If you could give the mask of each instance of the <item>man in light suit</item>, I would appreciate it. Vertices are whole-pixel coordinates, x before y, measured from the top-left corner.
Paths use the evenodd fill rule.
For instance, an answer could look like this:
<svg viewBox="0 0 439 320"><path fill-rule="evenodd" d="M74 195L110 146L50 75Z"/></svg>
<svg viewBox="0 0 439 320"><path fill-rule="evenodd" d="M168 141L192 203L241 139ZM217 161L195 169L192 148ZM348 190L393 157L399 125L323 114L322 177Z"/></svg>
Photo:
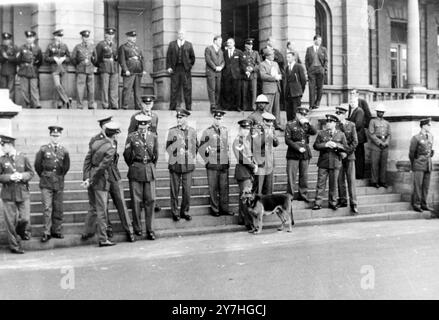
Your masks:
<svg viewBox="0 0 439 320"><path fill-rule="evenodd" d="M314 45L307 48L305 60L306 68L308 73L309 85L309 97L310 109L315 109L319 107L321 99L324 80L327 74L328 62L327 51L325 47L321 46L322 40L321 35L316 35L314 38Z"/></svg>
<svg viewBox="0 0 439 320"><path fill-rule="evenodd" d="M179 103L180 105L181 93L181 87L183 90L186 110L191 110L192 102L192 92L191 73L191 69L195 62L195 55L193 47L190 42L185 40L183 30L178 30L178 39L169 43L166 60L166 67L168 72L171 76L171 98L170 109L174 111Z"/></svg>
<svg viewBox="0 0 439 320"><path fill-rule="evenodd" d="M304 69L301 64L297 63L297 55L293 52L288 52L286 58L287 56L287 65L285 69L285 93L287 121L291 121L295 119L297 110L297 108L301 106L301 101L303 93L305 89L306 81L306 77L304 71Z"/></svg>
<svg viewBox="0 0 439 320"><path fill-rule="evenodd" d="M242 111L241 104L241 81L243 77L244 70L243 63L243 54L241 50L235 48L235 42L233 38L227 39L227 46L224 51L225 66L222 72L223 81L222 90L222 104L223 109L230 110L235 110Z"/></svg>
<svg viewBox="0 0 439 320"><path fill-rule="evenodd" d="M274 51L265 48L264 53L265 59L260 65L259 70L260 76L262 83L262 93L269 99L269 104L266 110L271 113L276 117L275 124L275 129L283 131L283 130L280 126L281 122L280 115L280 108L279 104L280 100L281 84L280 82L282 78L281 71L278 64L274 60Z"/></svg>
<svg viewBox="0 0 439 320"><path fill-rule="evenodd" d="M222 43L222 39L220 35L216 35L213 40L213 44L205 48L206 73L207 87L208 95L210 103L210 110L211 112L218 108L221 90L221 79L222 71L225 65L224 56L223 52L221 48Z"/></svg>

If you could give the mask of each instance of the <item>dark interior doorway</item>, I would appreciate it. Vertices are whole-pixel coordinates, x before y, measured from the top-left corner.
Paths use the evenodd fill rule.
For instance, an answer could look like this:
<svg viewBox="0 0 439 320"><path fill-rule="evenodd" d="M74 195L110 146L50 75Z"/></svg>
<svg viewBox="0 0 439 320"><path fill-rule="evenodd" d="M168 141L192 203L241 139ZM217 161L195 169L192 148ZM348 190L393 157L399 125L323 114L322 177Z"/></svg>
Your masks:
<svg viewBox="0 0 439 320"><path fill-rule="evenodd" d="M222 32L223 42L225 43L227 39L231 37L235 39L236 47L242 50L244 49L244 41L248 38L254 38L253 50L259 50L259 9L258 0L221 0L222 11L221 9Z"/></svg>

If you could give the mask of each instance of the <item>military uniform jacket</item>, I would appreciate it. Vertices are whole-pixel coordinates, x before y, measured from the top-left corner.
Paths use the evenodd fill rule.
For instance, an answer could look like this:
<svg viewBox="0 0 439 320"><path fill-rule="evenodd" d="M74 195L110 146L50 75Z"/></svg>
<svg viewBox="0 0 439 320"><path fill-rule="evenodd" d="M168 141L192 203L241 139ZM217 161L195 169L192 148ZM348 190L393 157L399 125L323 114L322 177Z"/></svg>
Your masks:
<svg viewBox="0 0 439 320"><path fill-rule="evenodd" d="M42 146L36 155L34 166L37 173L40 178L39 187L52 190L64 190L64 177L70 169L70 159L68 151L62 146L58 145L55 153L55 146L52 144L48 144Z"/></svg>
<svg viewBox="0 0 439 320"><path fill-rule="evenodd" d="M412 137L410 144L409 154L409 158L411 163L412 171L425 171L429 172L432 171L432 157L434 153L433 148L433 138L432 134L426 134L420 133Z"/></svg>
<svg viewBox="0 0 439 320"><path fill-rule="evenodd" d="M132 115L131 119L130 120L130 124L128 129L128 133L133 133L131 132L137 131L138 125L137 126L137 121L135 118L137 115L142 114L142 113L151 117L151 122L150 129L153 133L157 134L158 120L158 115L154 112L151 111L151 112L144 113L143 111L139 111Z"/></svg>
<svg viewBox="0 0 439 320"><path fill-rule="evenodd" d="M323 130L318 133L315 141L313 146L315 150L320 151L320 153L317 165L319 168L328 169L339 169L341 166L341 153L345 152L347 144L346 139L344 133L336 129L333 135L330 130ZM329 141L332 141L336 143L338 147L334 149L328 148L324 145Z"/></svg>
<svg viewBox="0 0 439 320"><path fill-rule="evenodd" d="M91 138L88 145L89 145L89 150L87 156L86 154L86 158L90 156L91 149L94 142L98 140L101 140L105 138L105 135L101 132ZM86 167L86 163L88 165L90 165L90 162L84 162L83 173L83 181L90 178L90 171L91 167L89 166Z"/></svg>
<svg viewBox="0 0 439 320"><path fill-rule="evenodd" d="M128 173L128 179L143 182L149 182L155 180L156 176L155 166L158 160L158 139L156 134L146 131L144 135L137 131L128 135L123 156L129 168Z"/></svg>
<svg viewBox="0 0 439 320"><path fill-rule="evenodd" d="M253 158L251 147L252 142L250 135L246 137L238 135L233 142L232 149L236 159L237 159L237 163L235 168L235 172L234 176L237 181L242 181L252 179L253 175L253 171L256 165Z"/></svg>
<svg viewBox="0 0 439 320"><path fill-rule="evenodd" d="M369 135L371 142L370 147L375 150L381 150L380 145L382 143L386 143L387 147L390 142L391 136L391 132L390 123L383 119L375 118L370 121L369 126Z"/></svg>
<svg viewBox="0 0 439 320"><path fill-rule="evenodd" d="M48 45L48 46L45 53L45 62L51 65L51 72L60 72L62 73L67 71L66 68L67 65L70 61L70 53L68 48L66 44L62 43L57 44L53 42ZM66 58L62 64L58 65L54 58L56 57L60 58L62 57L66 57Z"/></svg>
<svg viewBox="0 0 439 320"><path fill-rule="evenodd" d="M285 129L285 142L288 147L286 157L287 159L298 160L311 160L312 156L311 150L309 146L309 135L316 135L317 131L310 123L306 123L302 125L297 118L293 120L288 122ZM298 150L303 147L306 151L302 153Z"/></svg>
<svg viewBox="0 0 439 320"><path fill-rule="evenodd" d="M252 121L254 125L258 124L262 125L263 123L262 113L266 111L263 111L261 112L257 110L255 111L249 115L247 119Z"/></svg>
<svg viewBox="0 0 439 320"><path fill-rule="evenodd" d="M244 69L244 80L251 80L256 79L258 75L259 65L262 62L260 57L257 51L253 50L249 51L245 50L243 53L242 57L243 61ZM247 71L251 72L249 78L245 73Z"/></svg>
<svg viewBox="0 0 439 320"><path fill-rule="evenodd" d="M43 57L41 49L37 46L33 44L31 45L26 44L19 48L19 52L17 54L17 61L19 65L18 71L18 75L23 77L30 78L38 78L38 68L42 65Z"/></svg>
<svg viewBox="0 0 439 320"><path fill-rule="evenodd" d="M121 66L122 70L121 69L122 76L126 76L124 72L128 71L132 74L141 74L145 69L142 52L139 47L135 43L127 42L119 47L118 52L118 59Z"/></svg>
<svg viewBox="0 0 439 320"><path fill-rule="evenodd" d="M1 44L0 47L0 62L1 66L0 71L0 75L14 75L16 74L17 64L17 55L19 50L17 46L12 44L11 45L7 45ZM7 58L6 58L2 55L6 54Z"/></svg>
<svg viewBox="0 0 439 320"><path fill-rule="evenodd" d="M96 51L94 45L82 42L74 47L71 58L72 63L76 66L76 72L78 73L93 74L95 66L97 60L97 56Z"/></svg>
<svg viewBox="0 0 439 320"><path fill-rule="evenodd" d="M181 173L191 172L195 169L196 157L198 150L197 134L194 128L187 126L185 129L178 126L170 128L167 139L166 148L169 158L168 167L170 171Z"/></svg>
<svg viewBox="0 0 439 320"><path fill-rule="evenodd" d="M252 148L254 160L258 167L256 175L267 175L272 173L275 165L274 160L274 148L279 145L279 141L275 135L274 128L271 131L266 125L258 125L254 127L252 137Z"/></svg>
<svg viewBox="0 0 439 320"><path fill-rule="evenodd" d="M199 152L206 164L206 169L221 170L225 170L229 168L229 153L228 132L227 128L223 126L219 127L212 125L203 132L202 137L200 143Z"/></svg>
<svg viewBox="0 0 439 320"><path fill-rule="evenodd" d="M108 191L110 187L109 181L110 177L110 168L115 158L115 154L117 153L117 146L113 144L111 140L105 137L104 139L95 140L92 144L88 152L84 161L83 172L83 176L88 178L92 187L97 190Z"/></svg>
<svg viewBox="0 0 439 320"><path fill-rule="evenodd" d="M104 40L97 44L96 48L97 60L98 71L101 73L107 73L112 74L118 72L118 66L117 62L118 58L118 54L116 46L114 42L110 43Z"/></svg>
<svg viewBox="0 0 439 320"><path fill-rule="evenodd" d="M27 158L21 153L17 153L15 157L11 157L7 155L0 156L0 182L3 186L1 192L1 200L6 201L22 202L30 198L28 181L29 182L34 175L31 164ZM20 172L23 176L22 180L18 182L14 182L10 180L11 175L15 172Z"/></svg>
<svg viewBox="0 0 439 320"><path fill-rule="evenodd" d="M337 126L339 130L345 134L347 144L345 150L347 154L347 160L355 160L355 150L358 144L358 139L355 124L352 122L348 121L347 120L345 124L339 123Z"/></svg>

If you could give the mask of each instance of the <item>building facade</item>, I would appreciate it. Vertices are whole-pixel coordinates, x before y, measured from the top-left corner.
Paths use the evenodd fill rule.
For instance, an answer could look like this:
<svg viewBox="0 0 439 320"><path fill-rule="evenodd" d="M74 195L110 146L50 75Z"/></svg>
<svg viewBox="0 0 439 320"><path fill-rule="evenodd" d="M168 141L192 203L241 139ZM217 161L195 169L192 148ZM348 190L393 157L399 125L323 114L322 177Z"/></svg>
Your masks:
<svg viewBox="0 0 439 320"><path fill-rule="evenodd" d="M223 38L234 37L238 48L244 48L244 38L255 37L256 49L264 47L269 36L274 36L278 48L285 54L287 41L291 41L303 60L306 51L316 33L321 34L329 55L329 69L325 85L324 104L333 105L345 101L349 89L356 88L369 100L405 99L414 95L435 98L439 98L439 2L434 0L216 0L155 0L129 1L82 0L71 2L59 1L30 4L4 5L0 7L0 31L13 33L16 45L24 44L24 30L32 30L37 33L39 44L44 51L52 37L52 31L64 28L65 40L71 50L80 40L79 32L84 29L92 30L91 36L96 43L102 39L104 27L114 26L118 31L116 39L118 46L125 41L125 32L136 28L138 35L137 41L143 51L146 61L148 74L142 78L142 90L146 93L155 93L158 98L157 108L165 109L169 108L170 92L170 79L165 67L166 52L169 42L176 39L176 33L179 28L186 30L186 39L193 43L197 61L192 71L194 108L203 108L208 105L205 75L204 48L211 44L214 35L221 34ZM46 65L40 68L40 93L42 101L51 99L53 83ZM75 71L72 66L69 70L68 93L75 98ZM17 103L21 99L17 89ZM96 76L96 88L100 87Z"/></svg>

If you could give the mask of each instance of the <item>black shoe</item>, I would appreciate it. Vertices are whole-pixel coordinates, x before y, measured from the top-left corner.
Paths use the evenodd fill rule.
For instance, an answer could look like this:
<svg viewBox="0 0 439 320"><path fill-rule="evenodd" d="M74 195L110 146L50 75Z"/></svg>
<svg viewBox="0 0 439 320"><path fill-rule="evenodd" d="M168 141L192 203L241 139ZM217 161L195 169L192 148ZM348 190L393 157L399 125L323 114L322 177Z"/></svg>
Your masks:
<svg viewBox="0 0 439 320"><path fill-rule="evenodd" d="M358 205L353 205L352 207L351 205L351 210L353 215L357 215L359 212L357 206Z"/></svg>
<svg viewBox="0 0 439 320"><path fill-rule="evenodd" d="M113 230L111 229L107 229L106 232L108 238L113 238Z"/></svg>
<svg viewBox="0 0 439 320"><path fill-rule="evenodd" d="M149 240L155 240L156 238L155 234L152 230L151 232L147 232L147 234L146 239Z"/></svg>
<svg viewBox="0 0 439 320"><path fill-rule="evenodd" d="M64 236L60 233L53 233L52 232L51 237L59 239L64 239Z"/></svg>
<svg viewBox="0 0 439 320"><path fill-rule="evenodd" d="M219 217L221 214L218 212L211 212L211 215L215 217Z"/></svg>
<svg viewBox="0 0 439 320"><path fill-rule="evenodd" d="M371 186L377 188L377 189L381 187L380 186L378 183L371 183Z"/></svg>
<svg viewBox="0 0 439 320"><path fill-rule="evenodd" d="M134 233L136 236L140 236L141 238L142 234L142 231L134 231Z"/></svg>
<svg viewBox="0 0 439 320"><path fill-rule="evenodd" d="M380 185L385 188L388 188L388 185L385 183L381 183Z"/></svg>
<svg viewBox="0 0 439 320"><path fill-rule="evenodd" d="M181 218L187 220L188 221L192 220L192 217L191 216L187 214L183 214L182 216L181 214Z"/></svg>
<svg viewBox="0 0 439 320"><path fill-rule="evenodd" d="M156 212L160 212L161 210L161 208L157 203L154 208L155 213Z"/></svg>
<svg viewBox="0 0 439 320"><path fill-rule="evenodd" d="M127 236L128 242L134 242L136 241L135 237L133 233L127 233Z"/></svg>
<svg viewBox="0 0 439 320"><path fill-rule="evenodd" d="M62 109L62 105L58 105L57 108L58 109Z"/></svg>
<svg viewBox="0 0 439 320"><path fill-rule="evenodd" d="M86 234L82 234L81 236L81 240L85 241L94 236L94 234L90 233Z"/></svg>
<svg viewBox="0 0 439 320"><path fill-rule="evenodd" d="M41 242L45 243L46 242L50 240L51 236L47 234L44 234L41 239Z"/></svg>
<svg viewBox="0 0 439 320"><path fill-rule="evenodd" d="M307 203L309 203L309 201L306 197L300 196L299 196L297 200L299 201L303 201Z"/></svg>
<svg viewBox="0 0 439 320"><path fill-rule="evenodd" d="M23 241L27 241L30 240L31 237L27 234L22 235L21 237Z"/></svg>
<svg viewBox="0 0 439 320"><path fill-rule="evenodd" d="M19 248L17 249L10 249L10 252L14 254L23 254L25 253L23 249Z"/></svg>
<svg viewBox="0 0 439 320"><path fill-rule="evenodd" d="M336 205L329 204L328 207L329 208L335 211L336 210L338 209L338 206Z"/></svg>
<svg viewBox="0 0 439 320"><path fill-rule="evenodd" d="M42 107L43 106L39 105L35 108L37 109L41 109Z"/></svg>
<svg viewBox="0 0 439 320"><path fill-rule="evenodd" d="M116 245L117 244L108 240L104 242L99 242L99 247L107 247Z"/></svg>
<svg viewBox="0 0 439 320"><path fill-rule="evenodd" d="M435 211L433 209L427 206L422 206L421 204L421 208L422 210L431 211Z"/></svg>
<svg viewBox="0 0 439 320"><path fill-rule="evenodd" d="M176 215L173 215L172 217L174 221L178 222L179 220L180 222L181 217Z"/></svg>
<svg viewBox="0 0 439 320"><path fill-rule="evenodd" d="M321 205L315 204L312 208L312 210L320 210L322 208Z"/></svg>
<svg viewBox="0 0 439 320"><path fill-rule="evenodd" d="M337 206L341 208L343 207L347 207L348 206L347 203L343 202L339 202L338 201Z"/></svg>
<svg viewBox="0 0 439 320"><path fill-rule="evenodd" d="M413 207L413 210L417 212L423 212L422 208L420 207Z"/></svg>

